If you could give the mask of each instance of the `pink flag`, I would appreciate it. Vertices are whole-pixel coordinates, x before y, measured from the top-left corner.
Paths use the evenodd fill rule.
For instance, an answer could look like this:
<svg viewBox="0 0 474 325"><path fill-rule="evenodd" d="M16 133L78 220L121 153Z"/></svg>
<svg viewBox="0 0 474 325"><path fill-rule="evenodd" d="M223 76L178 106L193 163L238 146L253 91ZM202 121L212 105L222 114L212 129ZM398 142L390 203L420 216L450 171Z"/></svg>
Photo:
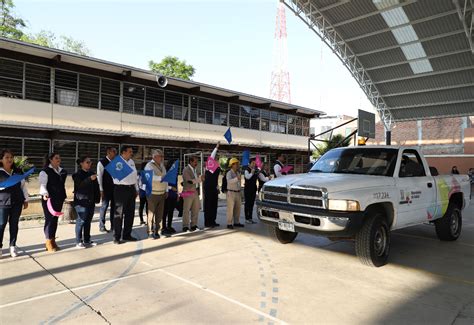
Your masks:
<svg viewBox="0 0 474 325"><path fill-rule="evenodd" d="M257 154L255 160L255 161L257 168L261 169L263 166L263 162L262 162L259 154Z"/></svg>
<svg viewBox="0 0 474 325"><path fill-rule="evenodd" d="M282 173L286 173L290 172L293 168L292 166L286 166L282 168L281 171Z"/></svg>
<svg viewBox="0 0 474 325"><path fill-rule="evenodd" d="M184 191L180 193L180 196L183 198L189 197L193 195L193 194L197 192L194 191Z"/></svg>
<svg viewBox="0 0 474 325"><path fill-rule="evenodd" d="M50 213L52 215L56 217L62 216L65 213L55 211L53 207L52 206L51 200L49 197L47 201L47 206L48 210Z"/></svg>
<svg viewBox="0 0 474 325"><path fill-rule="evenodd" d="M212 173L214 173L217 169L219 166L218 162L215 159L210 156L209 156L207 160L206 165L207 170L208 170Z"/></svg>

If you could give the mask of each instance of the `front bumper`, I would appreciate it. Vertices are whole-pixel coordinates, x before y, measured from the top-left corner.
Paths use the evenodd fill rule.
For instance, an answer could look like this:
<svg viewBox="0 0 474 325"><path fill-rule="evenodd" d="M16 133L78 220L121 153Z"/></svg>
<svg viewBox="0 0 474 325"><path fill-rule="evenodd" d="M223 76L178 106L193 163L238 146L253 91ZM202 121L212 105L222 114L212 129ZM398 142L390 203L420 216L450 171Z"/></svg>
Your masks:
<svg viewBox="0 0 474 325"><path fill-rule="evenodd" d="M259 218L263 223L278 227L278 221L283 220L294 224L296 232L310 233L330 237L353 237L363 225L364 217L364 212L348 212L332 211L307 207L303 207L280 203L257 201L257 214Z"/></svg>

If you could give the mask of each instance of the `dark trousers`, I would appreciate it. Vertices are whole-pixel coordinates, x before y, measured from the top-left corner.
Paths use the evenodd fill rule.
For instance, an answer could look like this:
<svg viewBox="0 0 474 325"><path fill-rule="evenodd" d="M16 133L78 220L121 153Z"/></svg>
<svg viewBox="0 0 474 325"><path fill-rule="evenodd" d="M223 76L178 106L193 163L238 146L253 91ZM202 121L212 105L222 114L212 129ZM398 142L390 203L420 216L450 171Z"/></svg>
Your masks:
<svg viewBox="0 0 474 325"><path fill-rule="evenodd" d="M147 216L148 214L148 204L146 196L140 196L139 211L140 222L143 223L144 221L143 215L144 209Z"/></svg>
<svg viewBox="0 0 474 325"><path fill-rule="evenodd" d="M165 202L164 212L163 214L162 227L163 229L170 228L172 227L172 223L174 211L177 205L177 199L174 197L170 198L167 198Z"/></svg>
<svg viewBox="0 0 474 325"><path fill-rule="evenodd" d="M205 193L204 198L204 211L205 227L209 227L213 226L216 222L217 213L218 201L218 192L216 191L209 191Z"/></svg>
<svg viewBox="0 0 474 325"><path fill-rule="evenodd" d="M10 247L16 246L16 242L17 238L19 220L21 213L23 205L21 204L16 204L11 207L7 208L0 208L0 248L3 247L3 242L4 232L6 228L7 223L9 224L10 242Z"/></svg>
<svg viewBox="0 0 474 325"><path fill-rule="evenodd" d="M43 200L42 201L42 206L45 218L44 230L45 238L49 240L53 240L56 238L56 234L58 223L58 217L51 215L47 207L47 201ZM62 203L61 205L61 209L58 210L62 210Z"/></svg>
<svg viewBox="0 0 474 325"><path fill-rule="evenodd" d="M78 205L75 208L78 217L76 221L75 231L76 235L76 245L82 242L87 243L91 243L90 233L91 223L94 213L94 206L90 207L86 207Z"/></svg>
<svg viewBox="0 0 474 325"><path fill-rule="evenodd" d="M179 197L179 199L177 203L178 217L178 218L182 218L183 214L183 209L184 211L183 205L184 207L184 201L182 197Z"/></svg>
<svg viewBox="0 0 474 325"><path fill-rule="evenodd" d="M101 229L105 228L106 217L106 213L109 206L110 206L110 216L111 230L113 227L113 221L115 212L115 208L114 195L110 195L110 197L104 194L104 199L102 200L102 204L101 204L99 217L100 221L99 225Z"/></svg>
<svg viewBox="0 0 474 325"><path fill-rule="evenodd" d="M245 216L246 220L251 220L252 218L253 210L256 197L256 189L254 188L246 188L244 189L245 203Z"/></svg>
<svg viewBox="0 0 474 325"><path fill-rule="evenodd" d="M131 233L133 225L134 216L135 212L135 205L136 191L135 186L124 186L116 185L114 189L115 208L114 223L113 221L114 229L114 236L116 240L120 240L121 236L124 239L131 237ZM121 232L123 227L123 233Z"/></svg>

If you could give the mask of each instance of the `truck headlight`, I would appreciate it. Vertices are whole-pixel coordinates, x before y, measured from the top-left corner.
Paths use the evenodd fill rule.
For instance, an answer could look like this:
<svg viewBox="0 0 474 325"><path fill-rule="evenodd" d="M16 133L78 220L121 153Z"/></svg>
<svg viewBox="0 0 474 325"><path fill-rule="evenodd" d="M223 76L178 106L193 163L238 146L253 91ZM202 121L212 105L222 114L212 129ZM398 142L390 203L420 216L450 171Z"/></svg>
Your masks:
<svg viewBox="0 0 474 325"><path fill-rule="evenodd" d="M328 205L329 210L344 211L360 211L360 205L358 201L348 200L336 200L330 199Z"/></svg>

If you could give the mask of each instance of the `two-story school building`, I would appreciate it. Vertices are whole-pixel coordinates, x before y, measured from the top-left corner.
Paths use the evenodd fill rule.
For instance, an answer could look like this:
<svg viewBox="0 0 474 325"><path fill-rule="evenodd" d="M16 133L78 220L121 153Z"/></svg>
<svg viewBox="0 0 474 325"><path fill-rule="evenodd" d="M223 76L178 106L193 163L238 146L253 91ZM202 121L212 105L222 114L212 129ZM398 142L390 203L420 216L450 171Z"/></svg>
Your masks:
<svg viewBox="0 0 474 325"><path fill-rule="evenodd" d="M191 81L169 78L166 88L160 88L157 84L155 74L150 71L8 39L0 38L0 147L13 149L16 154L26 156L37 167L41 166L43 155L53 150L61 154L64 167L70 171L76 170L75 161L80 155L89 154L95 161L105 154L105 147L112 145L118 147L123 144L133 144L137 166L151 158L150 153L153 148L163 149L166 159L184 159L189 153L198 152L209 154L217 141L221 141L221 156L240 155L243 150L248 148L253 153L260 153L265 159L273 161L277 153L282 151L287 154L288 164L293 165L296 172L301 172L308 161L307 148L310 120L324 113L319 111ZM231 145L226 144L223 135L230 126L234 139Z"/></svg>

